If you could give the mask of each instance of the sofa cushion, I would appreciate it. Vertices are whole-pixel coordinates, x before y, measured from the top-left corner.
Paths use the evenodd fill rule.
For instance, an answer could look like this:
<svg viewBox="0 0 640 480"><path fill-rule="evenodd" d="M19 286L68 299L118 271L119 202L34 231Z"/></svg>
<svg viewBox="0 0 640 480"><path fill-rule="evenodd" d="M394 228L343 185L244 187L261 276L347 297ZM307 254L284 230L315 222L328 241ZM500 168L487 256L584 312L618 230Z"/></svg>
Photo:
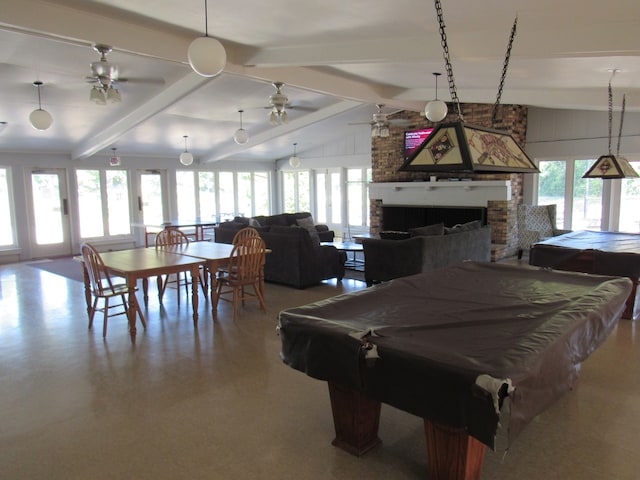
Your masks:
<svg viewBox="0 0 640 480"><path fill-rule="evenodd" d="M313 222L313 217L306 217L304 218L300 218L296 219L297 225L302 228L308 231L312 241L316 245L320 245L320 238Z"/></svg>
<svg viewBox="0 0 640 480"><path fill-rule="evenodd" d="M445 234L452 234L464 232L472 230L480 229L482 227L482 223L479 219L474 221L469 222L462 224L458 224L452 227L445 227Z"/></svg>
<svg viewBox="0 0 640 480"><path fill-rule="evenodd" d="M444 223L440 223L436 224L428 225L427 226L409 229L410 236L425 236L440 235L444 235L445 230L444 229Z"/></svg>

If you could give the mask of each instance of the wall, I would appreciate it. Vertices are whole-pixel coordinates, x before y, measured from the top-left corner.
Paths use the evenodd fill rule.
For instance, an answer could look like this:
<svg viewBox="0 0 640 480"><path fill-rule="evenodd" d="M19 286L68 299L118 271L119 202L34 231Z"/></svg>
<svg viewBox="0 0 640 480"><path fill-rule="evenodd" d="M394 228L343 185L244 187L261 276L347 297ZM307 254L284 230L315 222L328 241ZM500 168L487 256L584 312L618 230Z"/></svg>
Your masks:
<svg viewBox="0 0 640 480"><path fill-rule="evenodd" d="M493 258L498 259L515 254L517 247L517 237L516 214L517 206L523 199L523 174L483 174L437 173L438 178L460 177L478 180L511 180L511 201L488 201L487 221L492 227ZM427 172L397 172L403 163L404 130L427 128L434 125L418 113L403 111L390 118L408 120L408 124L401 127L391 126L389 138L373 138L371 153L374 182L383 182L414 181L424 180L431 175ZM476 104L462 104L461 108L464 121L471 124L509 131L524 148L527 129L527 107L502 104L499 108L496 125L490 124L494 105ZM382 204L381 200L371 199L371 232L376 233L382 228ZM444 122L455 121L458 116L450 112Z"/></svg>

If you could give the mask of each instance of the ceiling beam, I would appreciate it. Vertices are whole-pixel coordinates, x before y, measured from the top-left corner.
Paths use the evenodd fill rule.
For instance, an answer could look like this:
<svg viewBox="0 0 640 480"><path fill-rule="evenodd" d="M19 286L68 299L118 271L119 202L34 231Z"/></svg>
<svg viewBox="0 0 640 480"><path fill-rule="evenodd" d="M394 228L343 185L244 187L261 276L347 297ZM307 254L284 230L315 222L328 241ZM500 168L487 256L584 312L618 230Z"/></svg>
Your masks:
<svg viewBox="0 0 640 480"><path fill-rule="evenodd" d="M274 139L309 126L319 122L362 106L359 102L343 100L329 106L305 115L286 124L279 125L251 137L249 143L244 145L238 145L230 142L225 148L219 149L210 155L202 158L200 163L209 163L219 161L234 156L242 156L242 152L250 149L257 148L262 144Z"/></svg>
<svg viewBox="0 0 640 480"><path fill-rule="evenodd" d="M72 159L81 160L91 156L116 142L120 137L139 124L165 109L187 95L214 79L203 77L195 73L191 72L181 79L165 88L162 92L137 108L133 110L108 127L91 133L72 151Z"/></svg>

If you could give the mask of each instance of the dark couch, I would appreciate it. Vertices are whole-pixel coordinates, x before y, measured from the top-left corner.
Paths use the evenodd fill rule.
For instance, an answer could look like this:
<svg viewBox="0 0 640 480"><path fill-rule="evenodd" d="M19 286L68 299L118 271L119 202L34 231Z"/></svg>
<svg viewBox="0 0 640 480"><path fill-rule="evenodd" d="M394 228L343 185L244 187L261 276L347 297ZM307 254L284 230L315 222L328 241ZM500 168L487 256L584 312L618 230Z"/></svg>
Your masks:
<svg viewBox="0 0 640 480"><path fill-rule="evenodd" d="M363 239L363 245L365 264L365 280L368 286L376 283L440 268L455 264L466 260L483 261L490 261L491 255L491 226L484 226L479 228L461 229L448 228L446 234L435 235L431 233L424 235L416 233L410 238L401 240L379 239Z"/></svg>
<svg viewBox="0 0 640 480"><path fill-rule="evenodd" d="M214 237L216 242L221 243L232 243L233 237L238 230L250 226L254 228L260 233L269 231L272 226L287 226L298 225L298 220L302 220L308 218L313 218L310 212L298 212L296 213L290 213L278 214L270 216L258 216L250 218L246 217L235 217L233 221L224 222L214 228ZM320 242L333 242L334 238L334 232L330 230L326 225L318 224L313 226L318 235Z"/></svg>
<svg viewBox="0 0 640 480"><path fill-rule="evenodd" d="M308 213L303 213L293 214L282 214L269 217L255 217L259 224L252 222L252 227L256 229L264 240L267 248L272 251L266 256L264 272L266 281L288 285L298 288L303 288L317 284L326 279L335 278L341 280L344 275L344 265L346 258L346 254L331 246L320 245L320 241L333 241L334 232L329 230L325 225L315 225L313 229L318 233L312 237L310 231L297 225L297 220L312 216ZM233 237L238 230L250 225L249 218L245 220L241 217L236 217L233 222L226 222L215 228L215 241L219 243L231 243Z"/></svg>

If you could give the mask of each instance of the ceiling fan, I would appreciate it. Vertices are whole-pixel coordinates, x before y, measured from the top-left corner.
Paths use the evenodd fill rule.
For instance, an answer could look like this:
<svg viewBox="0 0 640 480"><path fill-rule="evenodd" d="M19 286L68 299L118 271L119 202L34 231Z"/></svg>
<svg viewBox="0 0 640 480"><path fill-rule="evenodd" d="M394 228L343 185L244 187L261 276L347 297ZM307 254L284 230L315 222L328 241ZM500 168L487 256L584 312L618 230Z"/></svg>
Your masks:
<svg viewBox="0 0 640 480"><path fill-rule="evenodd" d="M126 79L119 79L118 66L107 61L107 56L112 50L111 46L103 44L94 44L93 49L100 54L100 60L90 63L91 75L86 77L87 82L94 84L90 93L90 100L99 105L105 105L108 101L111 103L121 103L121 98L119 91L114 87L114 83L121 81L126 81Z"/></svg>
<svg viewBox="0 0 640 480"><path fill-rule="evenodd" d="M371 125L372 129L371 133L372 137L389 137L389 125L398 126L407 125L411 122L406 119L389 119L387 116L397 112L383 113L384 104L376 104L377 111L373 113L372 120L368 122L361 122L351 123L351 125L366 124Z"/></svg>
<svg viewBox="0 0 640 480"><path fill-rule="evenodd" d="M112 50L111 45L101 44L94 44L93 48L100 56L99 60L90 63L91 75L84 78L87 82L93 84L90 95L90 100L100 105L105 105L108 101L111 103L121 103L121 97L120 92L115 87L117 83L136 81L148 83L164 83L163 79L133 79L120 77L119 72L119 67L115 64L108 61L107 56Z"/></svg>
<svg viewBox="0 0 640 480"><path fill-rule="evenodd" d="M289 122L287 111L291 109L304 110L314 110L311 108L291 105L287 96L282 91L282 89L285 84L282 82L272 82L273 86L277 91L269 97L269 106L265 107L271 110L269 115L270 123L273 125L285 124Z"/></svg>

